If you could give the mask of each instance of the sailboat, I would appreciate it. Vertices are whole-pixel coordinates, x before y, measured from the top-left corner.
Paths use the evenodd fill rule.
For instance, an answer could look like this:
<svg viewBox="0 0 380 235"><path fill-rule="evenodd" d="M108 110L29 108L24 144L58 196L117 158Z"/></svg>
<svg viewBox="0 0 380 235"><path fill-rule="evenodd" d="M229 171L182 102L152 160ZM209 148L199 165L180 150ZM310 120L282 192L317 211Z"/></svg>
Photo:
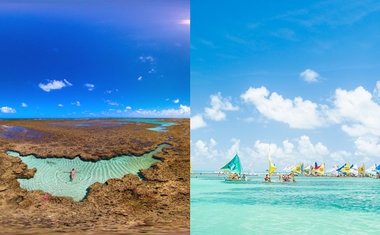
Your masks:
<svg viewBox="0 0 380 235"><path fill-rule="evenodd" d="M337 170L338 172L342 172L346 175L350 175L350 171L351 167L350 168L350 164L349 162L347 163L338 169Z"/></svg>
<svg viewBox="0 0 380 235"><path fill-rule="evenodd" d="M303 172L302 171L301 163L300 163L290 171L293 172L295 174L299 175Z"/></svg>
<svg viewBox="0 0 380 235"><path fill-rule="evenodd" d="M358 173L362 175L360 176L365 176L365 167L363 163L362 166L358 168Z"/></svg>
<svg viewBox="0 0 380 235"><path fill-rule="evenodd" d="M316 175L322 175L323 177L325 169L325 165L323 162L323 164L317 167L316 167L314 171Z"/></svg>
<svg viewBox="0 0 380 235"><path fill-rule="evenodd" d="M236 154L234 158L229 162L222 167L220 169L230 174L230 176L226 178L225 177L225 181L234 181L232 182L239 181L247 181L248 179L244 174L244 177L241 177L242 169L240 161L239 156ZM238 176L236 177L233 175L237 174Z"/></svg>
<svg viewBox="0 0 380 235"><path fill-rule="evenodd" d="M269 176L270 178L272 174L277 168L272 162L270 156L270 152L269 154L269 158L268 156L269 162Z"/></svg>

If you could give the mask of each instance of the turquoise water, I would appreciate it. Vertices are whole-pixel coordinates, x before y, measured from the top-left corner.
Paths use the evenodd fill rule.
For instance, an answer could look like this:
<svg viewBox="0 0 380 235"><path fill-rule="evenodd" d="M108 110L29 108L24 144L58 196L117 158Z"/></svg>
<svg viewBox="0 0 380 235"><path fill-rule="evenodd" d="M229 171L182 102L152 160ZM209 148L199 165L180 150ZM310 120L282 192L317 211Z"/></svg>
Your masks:
<svg viewBox="0 0 380 235"><path fill-rule="evenodd" d="M146 128L146 129L155 131L160 132L166 132L167 130L166 126L178 125L177 123L167 122L162 122L156 119L117 119L120 121L127 121L142 122L158 124L162 125L160 126L150 128Z"/></svg>
<svg viewBox="0 0 380 235"><path fill-rule="evenodd" d="M73 159L63 158L36 158L34 155L20 156L18 152L8 151L7 154L15 157L20 157L23 162L27 165L29 169L36 168L37 171L32 179L18 179L22 188L29 190L42 190L56 196L67 196L72 197L75 201L79 201L85 198L88 187L96 182L104 183L111 178L121 178L127 173L137 174L140 169L147 169L153 164L161 161L151 157L156 153L162 151L163 148L169 146L168 144L161 144L153 151L140 156L130 156L124 155L112 158L108 160L100 160L95 162L89 161L84 161L77 157ZM79 170L72 181L71 177L71 169Z"/></svg>
<svg viewBox="0 0 380 235"><path fill-rule="evenodd" d="M287 184L263 183L261 177L250 177L251 181L247 183L225 183L222 177L212 176L191 176L191 234L284 234L288 233L297 234L343 234L347 233L354 234L379 234L380 228L380 180L368 178L314 178L308 177L300 178L296 177L297 182L293 184Z"/></svg>

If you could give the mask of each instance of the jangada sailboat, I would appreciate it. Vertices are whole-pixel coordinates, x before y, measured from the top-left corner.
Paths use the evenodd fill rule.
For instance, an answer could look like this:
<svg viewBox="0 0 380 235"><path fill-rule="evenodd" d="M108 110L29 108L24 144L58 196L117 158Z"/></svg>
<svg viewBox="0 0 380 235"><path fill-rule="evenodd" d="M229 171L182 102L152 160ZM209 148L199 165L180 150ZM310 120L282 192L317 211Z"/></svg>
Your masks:
<svg viewBox="0 0 380 235"><path fill-rule="evenodd" d="M229 176L225 178L225 181L231 181L233 182L238 181L236 182L243 181L247 181L248 179L245 174L243 176L241 175L242 171L242 169L240 161L239 156L236 154L234 158L229 162L222 167L221 169L229 174Z"/></svg>

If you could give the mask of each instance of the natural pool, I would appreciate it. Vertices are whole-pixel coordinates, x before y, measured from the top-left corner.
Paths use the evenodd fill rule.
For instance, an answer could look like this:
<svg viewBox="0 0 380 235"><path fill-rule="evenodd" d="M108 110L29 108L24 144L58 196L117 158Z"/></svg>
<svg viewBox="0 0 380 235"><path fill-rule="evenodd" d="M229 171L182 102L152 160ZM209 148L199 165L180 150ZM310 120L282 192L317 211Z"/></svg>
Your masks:
<svg viewBox="0 0 380 235"><path fill-rule="evenodd" d="M147 169L153 164L161 161L152 157L154 154L162 151L163 148L169 146L168 144L161 144L153 151L140 156L130 156L124 155L112 158L108 160L100 160L95 162L89 161L85 161L77 157L73 159L63 158L38 158L32 155L22 156L18 153L13 151L7 151L7 154L15 157L19 157L27 165L29 169L36 168L37 170L33 178L27 179L18 179L22 188L29 190L42 190L56 196L67 196L72 197L75 201L79 201L85 198L89 187L96 182L104 183L111 178L121 178L127 173L137 174L140 169ZM71 181L71 169L78 170L74 179Z"/></svg>
<svg viewBox="0 0 380 235"><path fill-rule="evenodd" d="M146 128L146 129L155 131L160 132L166 132L167 130L166 126L178 125L177 123L167 122L162 122L156 119L117 119L120 121L126 121L141 122L152 123L156 124L160 124L161 126L154 127L150 128Z"/></svg>

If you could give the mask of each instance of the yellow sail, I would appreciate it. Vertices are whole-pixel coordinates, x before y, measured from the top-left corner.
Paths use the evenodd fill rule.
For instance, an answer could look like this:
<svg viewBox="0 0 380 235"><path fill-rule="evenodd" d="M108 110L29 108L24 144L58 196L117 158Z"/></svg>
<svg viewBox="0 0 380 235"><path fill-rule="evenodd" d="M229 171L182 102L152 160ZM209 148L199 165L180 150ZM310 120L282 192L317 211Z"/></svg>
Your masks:
<svg viewBox="0 0 380 235"><path fill-rule="evenodd" d="M301 164L299 163L293 170L292 168L292 172L296 173L301 174Z"/></svg>
<svg viewBox="0 0 380 235"><path fill-rule="evenodd" d="M350 163L348 162L340 171L345 172L348 176L350 173Z"/></svg>
<svg viewBox="0 0 380 235"><path fill-rule="evenodd" d="M314 171L319 174L324 175L324 171L325 165L324 163L316 170Z"/></svg>
<svg viewBox="0 0 380 235"><path fill-rule="evenodd" d="M270 177L271 175L276 169L276 168L272 162L270 156L270 151L269 154L269 173Z"/></svg>
<svg viewBox="0 0 380 235"><path fill-rule="evenodd" d="M365 168L364 163L359 169L358 167L358 172L364 175L365 175Z"/></svg>

